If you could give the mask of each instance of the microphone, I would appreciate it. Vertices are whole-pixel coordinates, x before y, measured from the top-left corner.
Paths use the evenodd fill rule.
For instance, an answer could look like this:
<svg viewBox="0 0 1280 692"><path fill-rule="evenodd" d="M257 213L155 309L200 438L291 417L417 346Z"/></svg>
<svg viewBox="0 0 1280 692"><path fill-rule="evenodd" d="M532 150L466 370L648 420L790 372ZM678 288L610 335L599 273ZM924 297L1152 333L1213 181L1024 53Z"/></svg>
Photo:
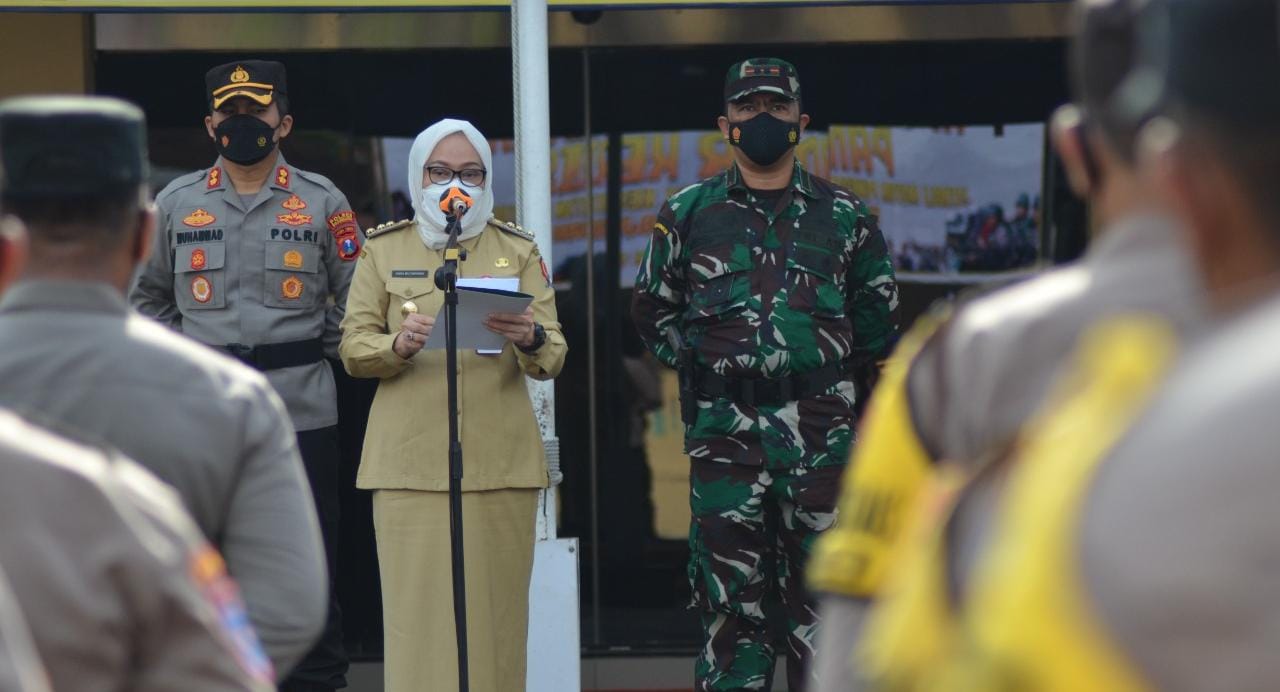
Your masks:
<svg viewBox="0 0 1280 692"><path fill-rule="evenodd" d="M439 207L441 211L453 219L459 219L470 209L473 204L473 199L459 187L455 186L450 188L441 195Z"/></svg>

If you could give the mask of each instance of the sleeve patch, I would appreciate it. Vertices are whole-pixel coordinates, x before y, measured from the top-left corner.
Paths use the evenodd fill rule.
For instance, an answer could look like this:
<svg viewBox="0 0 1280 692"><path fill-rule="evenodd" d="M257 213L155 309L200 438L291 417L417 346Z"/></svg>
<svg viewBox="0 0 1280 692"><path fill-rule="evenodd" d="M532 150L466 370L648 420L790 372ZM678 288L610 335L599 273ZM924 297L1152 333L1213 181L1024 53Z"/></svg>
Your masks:
<svg viewBox="0 0 1280 692"><path fill-rule="evenodd" d="M210 605L217 617L218 622L239 664L257 680L269 682L274 680L274 670L250 622L237 585L227 572L221 555L213 548L207 544L195 551L190 560L189 572L191 580L205 601Z"/></svg>
<svg viewBox="0 0 1280 692"><path fill-rule="evenodd" d="M349 210L341 210L328 217L327 222L330 229L336 234L338 228L348 225L354 225L355 219L353 211Z"/></svg>

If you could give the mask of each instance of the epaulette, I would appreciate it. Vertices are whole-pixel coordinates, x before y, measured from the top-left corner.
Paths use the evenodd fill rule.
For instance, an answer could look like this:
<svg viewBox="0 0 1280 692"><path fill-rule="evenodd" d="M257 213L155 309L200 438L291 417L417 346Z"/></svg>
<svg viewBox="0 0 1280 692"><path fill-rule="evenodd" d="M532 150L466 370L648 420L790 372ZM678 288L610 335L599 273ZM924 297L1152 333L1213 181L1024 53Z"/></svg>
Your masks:
<svg viewBox="0 0 1280 692"><path fill-rule="evenodd" d="M167 197L176 191L205 180L210 169L202 169L179 176L171 181L157 194L157 198L163 195Z"/></svg>
<svg viewBox="0 0 1280 692"><path fill-rule="evenodd" d="M365 230L366 239L372 239L383 234L412 226L414 222L410 218L406 220L387 222Z"/></svg>
<svg viewBox="0 0 1280 692"><path fill-rule="evenodd" d="M536 239L533 234L512 222L499 220L496 218L489 218L488 224L500 230L532 242Z"/></svg>
<svg viewBox="0 0 1280 692"><path fill-rule="evenodd" d="M335 184L327 177L318 173L295 168L294 172L297 176L321 187L332 194L341 194Z"/></svg>

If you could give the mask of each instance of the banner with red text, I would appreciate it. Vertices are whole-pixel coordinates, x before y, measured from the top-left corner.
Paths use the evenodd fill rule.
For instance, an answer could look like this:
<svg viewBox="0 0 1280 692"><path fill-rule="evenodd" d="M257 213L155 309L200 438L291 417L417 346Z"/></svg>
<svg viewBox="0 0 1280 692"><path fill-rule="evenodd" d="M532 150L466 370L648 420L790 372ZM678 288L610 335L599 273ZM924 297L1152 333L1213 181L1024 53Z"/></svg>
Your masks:
<svg viewBox="0 0 1280 692"><path fill-rule="evenodd" d="M944 275L1009 271L1031 266L1040 256L1040 199L1044 134L1042 123L1002 127L920 128L838 125L825 132L806 132L796 155L810 171L852 189L877 215L900 272ZM667 197L686 186L724 170L732 162L727 143L717 131L626 134L622 138L621 284L631 286L659 208ZM565 268L587 251L589 235L594 235L596 252L603 252L605 234L607 137L597 136L589 148L584 139L554 138L550 163L555 274L562 279ZM495 216L514 219L514 152L510 140L492 141ZM407 194L407 156L411 139L389 138L383 141L390 190Z"/></svg>

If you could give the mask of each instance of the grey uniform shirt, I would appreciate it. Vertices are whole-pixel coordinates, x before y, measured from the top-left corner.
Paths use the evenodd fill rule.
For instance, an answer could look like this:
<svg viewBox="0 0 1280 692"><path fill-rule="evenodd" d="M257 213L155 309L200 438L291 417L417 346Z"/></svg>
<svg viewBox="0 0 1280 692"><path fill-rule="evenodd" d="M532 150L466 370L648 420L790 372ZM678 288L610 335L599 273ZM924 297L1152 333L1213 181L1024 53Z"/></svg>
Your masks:
<svg viewBox="0 0 1280 692"><path fill-rule="evenodd" d="M269 179L248 205L236 191L220 158L213 167L177 178L158 195L159 223L151 256L138 277L129 298L139 311L210 346L275 344L322 338L326 355L336 358L347 294L362 235L346 198L326 177L289 166L281 154ZM336 390L329 364L321 362L266 371L266 377L283 399L297 430L305 431L337 424Z"/></svg>
<svg viewBox="0 0 1280 692"><path fill-rule="evenodd" d="M1211 690L1254 691L1275 690L1280 679L1280 443L1280 428L1275 421L1280 402L1280 300L1274 297L1187 349L1145 413L1098 467L1082 512L1079 548L1084 589L1110 638L1153 688L1172 692Z"/></svg>
<svg viewBox="0 0 1280 692"><path fill-rule="evenodd" d="M102 283L28 280L12 285L0 302L0 404L84 439L106 442L133 458L176 489L201 530L225 555L231 574L239 581L255 628L282 676L307 651L321 629L326 609L327 580L317 519L293 431L281 402L260 374L133 312L118 291Z"/></svg>
<svg viewBox="0 0 1280 692"><path fill-rule="evenodd" d="M1043 401L1085 328L1109 316L1137 313L1157 316L1170 322L1180 333L1194 333L1204 318L1204 300L1192 261L1181 244L1173 221L1158 215L1135 215L1118 221L1094 242L1082 260L976 299L960 307L953 318L937 331L911 363L906 386L914 426L930 457L973 467L1002 452ZM821 643L818 692L853 689L860 684L851 679L852 670L844 664L863 627L867 604L835 596L822 607L832 626ZM957 528L949 533L950 576L962 591L972 562L987 535L990 501L998 477L993 473L971 486L956 512Z"/></svg>
<svg viewBox="0 0 1280 692"><path fill-rule="evenodd" d="M1167 319L1182 333L1195 328L1205 308L1194 268L1171 221L1162 217L1139 215L1120 220L1097 239L1081 261L976 300L960 308L953 320L938 331L912 364L907 384L913 419L931 457L963 463L980 462L985 455L1007 444L1041 403L1084 329L1111 314L1143 313Z"/></svg>
<svg viewBox="0 0 1280 692"><path fill-rule="evenodd" d="M81 692L219 692L272 690L270 669L250 629L243 625L242 605L216 554L200 535L171 491L135 463L57 438L7 413L0 413L0 543L0 556L54 690Z"/></svg>
<svg viewBox="0 0 1280 692"><path fill-rule="evenodd" d="M50 692L49 680L37 653L25 620L6 577L0 572L0 692Z"/></svg>

